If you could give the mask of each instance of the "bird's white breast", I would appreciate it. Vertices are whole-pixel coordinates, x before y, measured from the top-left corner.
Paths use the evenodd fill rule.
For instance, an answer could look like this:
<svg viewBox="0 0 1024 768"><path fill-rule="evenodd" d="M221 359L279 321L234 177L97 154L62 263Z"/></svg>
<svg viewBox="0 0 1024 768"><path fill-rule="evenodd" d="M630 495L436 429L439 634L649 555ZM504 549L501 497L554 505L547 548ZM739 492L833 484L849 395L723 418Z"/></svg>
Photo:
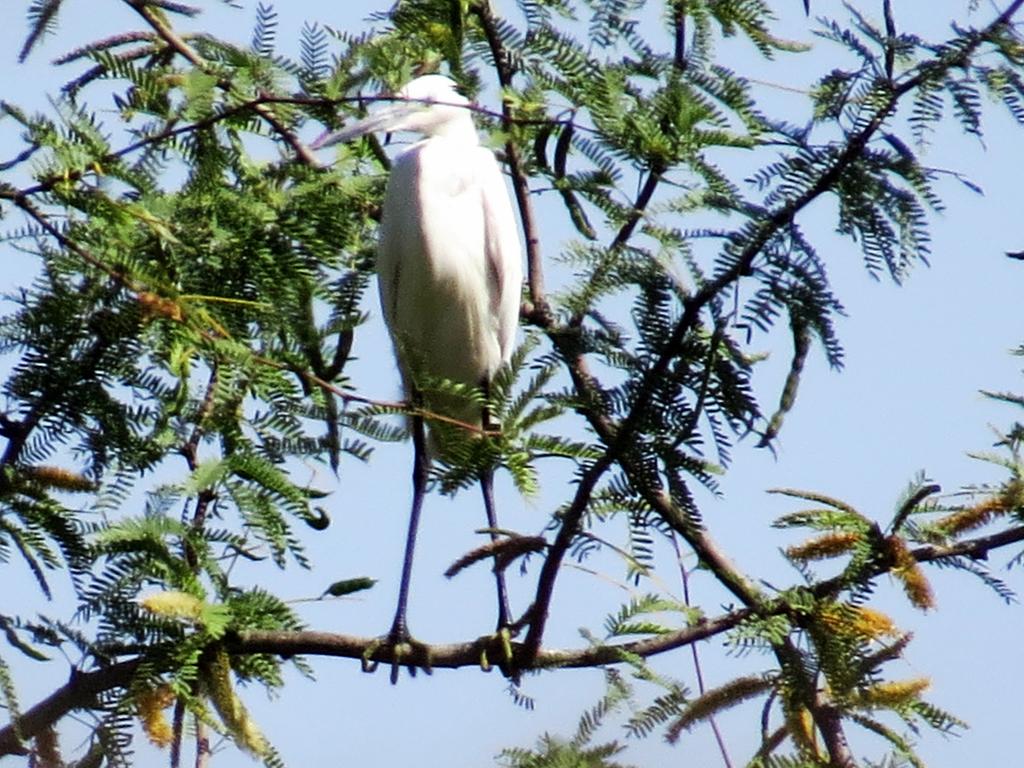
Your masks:
<svg viewBox="0 0 1024 768"><path fill-rule="evenodd" d="M408 385L410 373L417 379L421 374L476 385L493 374L509 356L516 318L509 329L508 295L503 306L500 298L512 280L516 313L521 270L514 219L498 166L489 150L434 136L413 146L394 161L383 205L378 267L382 305ZM513 274L495 274L510 257L514 263ZM516 253L495 253L495 248L511 249ZM500 200L489 200L498 189ZM504 230L496 236L494 226Z"/></svg>

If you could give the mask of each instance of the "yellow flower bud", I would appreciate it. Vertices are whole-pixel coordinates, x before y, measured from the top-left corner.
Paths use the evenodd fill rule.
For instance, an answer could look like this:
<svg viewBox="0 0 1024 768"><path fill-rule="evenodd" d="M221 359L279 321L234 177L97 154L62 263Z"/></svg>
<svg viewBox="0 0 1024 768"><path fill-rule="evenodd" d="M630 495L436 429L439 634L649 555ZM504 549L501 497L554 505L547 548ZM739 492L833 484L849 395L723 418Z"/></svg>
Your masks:
<svg viewBox="0 0 1024 768"><path fill-rule="evenodd" d="M807 541L801 544L794 545L786 549L786 554L790 559L804 561L826 559L847 553L861 541L862 537L859 533L847 531L836 531Z"/></svg>
<svg viewBox="0 0 1024 768"><path fill-rule="evenodd" d="M165 714L164 710L174 702L175 697L169 685L161 685L154 688L147 689L135 695L135 705L143 729L150 741L159 748L166 748L172 743L174 736L172 727Z"/></svg>
<svg viewBox="0 0 1024 768"><path fill-rule="evenodd" d="M179 591L169 590L150 594L140 599L140 605L149 612L172 618L179 618L197 621L201 619L204 607L204 603L193 595Z"/></svg>
<svg viewBox="0 0 1024 768"><path fill-rule="evenodd" d="M239 746L257 757L265 756L270 751L270 745L248 712L244 704L234 691L231 680L230 658L224 648L218 648L206 665L205 682L209 696L222 721Z"/></svg>
<svg viewBox="0 0 1024 768"><path fill-rule="evenodd" d="M899 631L890 617L882 612L866 607L846 603L829 605L821 611L821 619L823 624L832 631L840 631L854 634L867 640L874 640L883 636L894 637L899 635Z"/></svg>
<svg viewBox="0 0 1024 768"><path fill-rule="evenodd" d="M915 701L930 685L930 680L926 678L915 678L909 680L885 682L873 685L860 692L859 699L862 703L872 706L881 707L898 707Z"/></svg>
<svg viewBox="0 0 1024 768"><path fill-rule="evenodd" d="M895 567L891 571L893 576L901 581L906 595L912 604L922 610L927 610L935 606L934 597L929 583L919 565L902 539L896 536L892 536L885 540Z"/></svg>

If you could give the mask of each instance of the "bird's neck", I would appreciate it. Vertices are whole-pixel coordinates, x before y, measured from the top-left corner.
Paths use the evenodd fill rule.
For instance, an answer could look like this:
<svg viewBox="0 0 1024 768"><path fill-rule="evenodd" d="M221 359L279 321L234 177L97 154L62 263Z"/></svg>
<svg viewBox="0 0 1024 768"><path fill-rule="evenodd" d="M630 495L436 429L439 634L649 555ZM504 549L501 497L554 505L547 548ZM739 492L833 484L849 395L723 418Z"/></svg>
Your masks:
<svg viewBox="0 0 1024 768"><path fill-rule="evenodd" d="M428 136L432 138L442 138L448 140L456 141L465 146L474 146L479 144L479 137L472 119L464 114L435 126Z"/></svg>

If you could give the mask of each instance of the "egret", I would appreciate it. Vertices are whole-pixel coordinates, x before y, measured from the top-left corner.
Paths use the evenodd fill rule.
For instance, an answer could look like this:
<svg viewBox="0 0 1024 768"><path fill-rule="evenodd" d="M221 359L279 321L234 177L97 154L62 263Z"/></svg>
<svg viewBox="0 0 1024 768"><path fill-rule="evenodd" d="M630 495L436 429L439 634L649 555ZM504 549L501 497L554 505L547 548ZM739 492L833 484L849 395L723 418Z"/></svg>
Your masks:
<svg viewBox="0 0 1024 768"><path fill-rule="evenodd" d="M434 74L417 77L400 90L394 103L335 133L325 135L312 145L317 149L374 132L416 132L424 137L395 158L386 187L380 223L377 268L381 307L393 343L407 398L417 407L463 422L491 428L488 410L456 398L425 395L422 384L442 379L484 389L485 395L496 372L510 360L517 328L522 284L522 249L511 201L494 153L480 145L467 100L449 77ZM422 415L412 416L414 454L413 495L396 615L387 639L393 647L411 642L406 615L415 541L429 469L431 449L426 439ZM497 526L493 497L493 470L482 471L480 479L488 525L494 540ZM498 631L507 630L510 620L507 595L501 571L497 569Z"/></svg>

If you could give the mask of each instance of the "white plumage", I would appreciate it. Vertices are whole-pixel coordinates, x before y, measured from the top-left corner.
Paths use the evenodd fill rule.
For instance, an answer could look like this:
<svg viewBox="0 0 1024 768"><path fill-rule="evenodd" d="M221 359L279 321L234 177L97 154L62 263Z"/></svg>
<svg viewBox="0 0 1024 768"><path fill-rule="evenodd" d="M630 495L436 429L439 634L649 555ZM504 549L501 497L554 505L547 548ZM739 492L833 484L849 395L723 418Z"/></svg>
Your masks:
<svg viewBox="0 0 1024 768"><path fill-rule="evenodd" d="M315 144L321 147L374 131L423 133L424 138L401 153L393 163L383 205L377 266L382 310L393 339L407 392L414 382L425 379L447 379L476 387L491 378L512 353L518 320L522 279L521 246L512 205L499 167L492 152L481 145L465 97L458 93L454 81L442 75L425 75L411 81L397 95L397 102ZM447 402L428 401L428 407L464 421L480 422L478 409Z"/></svg>
<svg viewBox="0 0 1024 768"><path fill-rule="evenodd" d="M377 265L382 312L392 337L407 394L423 396L427 410L466 422L480 424L483 414L473 402L429 394L431 381L445 379L472 386L486 385L511 356L518 322L522 278L521 247L514 213L502 175L493 153L480 145L467 99L458 93L454 81L438 74L415 78L398 93L396 102L347 128L314 142L314 149L375 131L420 133L425 137L401 153L393 163L383 202ZM416 534L429 466L422 417L412 418L415 452L412 507L396 616L387 640L396 648L408 648L411 642L405 618ZM492 540L496 538L497 520L493 502L491 468L481 471L480 480ZM499 631L507 631L511 621L503 575L496 571Z"/></svg>
<svg viewBox="0 0 1024 768"><path fill-rule="evenodd" d="M480 145L465 98L458 94L450 78L431 74L410 82L399 94L406 99L433 102L428 106L413 101L400 106L406 110L386 127L391 130L417 130L426 137L403 152L393 164L383 206L377 266L382 309L393 338L407 388L410 376L441 378L475 386L489 380L511 356L518 319L522 276L520 244L514 214L501 172L492 152ZM468 421L479 421L479 410L433 404L448 415Z"/></svg>

